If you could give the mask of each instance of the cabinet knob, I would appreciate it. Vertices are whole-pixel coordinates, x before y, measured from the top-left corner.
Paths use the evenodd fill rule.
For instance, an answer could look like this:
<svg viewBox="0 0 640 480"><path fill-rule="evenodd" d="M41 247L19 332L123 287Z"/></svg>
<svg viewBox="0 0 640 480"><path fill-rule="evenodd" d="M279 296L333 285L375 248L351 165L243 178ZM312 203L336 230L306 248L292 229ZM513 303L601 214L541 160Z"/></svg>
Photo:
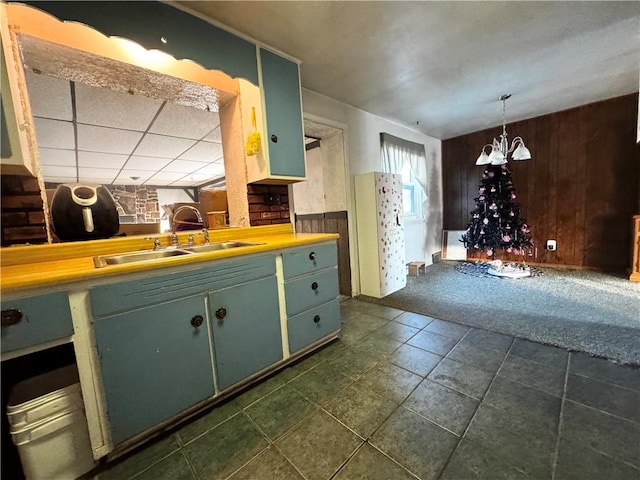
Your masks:
<svg viewBox="0 0 640 480"><path fill-rule="evenodd" d="M273 143L277 143L278 142L278 138L277 135L271 135L271 140Z"/></svg>
<svg viewBox="0 0 640 480"><path fill-rule="evenodd" d="M316 259L316 255L315 252L310 252L309 257L310 260L312 261Z"/></svg>
<svg viewBox="0 0 640 480"><path fill-rule="evenodd" d="M314 291L318 289L318 284L317 282L313 282L311 285L312 290L314 290Z"/></svg>
<svg viewBox="0 0 640 480"><path fill-rule="evenodd" d="M9 309L5 310L2 310L1 315L1 327L7 327L18 323L23 319L23 314L20 310L14 309Z"/></svg>
<svg viewBox="0 0 640 480"><path fill-rule="evenodd" d="M203 322L203 316L199 315L195 315L191 320L191 325L195 328L197 328L201 326Z"/></svg>
<svg viewBox="0 0 640 480"><path fill-rule="evenodd" d="M319 315L315 315L313 319L314 323L319 323L320 321L320 317Z"/></svg>
<svg viewBox="0 0 640 480"><path fill-rule="evenodd" d="M227 314L227 310L224 308L220 308L216 310L215 314L216 318L221 320L225 318Z"/></svg>

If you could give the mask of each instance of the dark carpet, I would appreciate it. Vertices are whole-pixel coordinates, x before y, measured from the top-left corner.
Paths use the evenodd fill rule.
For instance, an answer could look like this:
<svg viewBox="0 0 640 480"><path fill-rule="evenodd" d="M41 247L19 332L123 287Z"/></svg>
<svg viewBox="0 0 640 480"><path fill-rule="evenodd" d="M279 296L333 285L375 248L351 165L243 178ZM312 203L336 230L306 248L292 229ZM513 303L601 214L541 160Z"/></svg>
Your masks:
<svg viewBox="0 0 640 480"><path fill-rule="evenodd" d="M537 274L528 278L513 279L463 273L459 267L462 262L444 261L426 267L426 273L418 277L408 276L406 288L380 299L360 295L359 299L492 331L610 359L622 363L640 365L640 283L629 282L626 277L591 271L548 268L539 268Z"/></svg>

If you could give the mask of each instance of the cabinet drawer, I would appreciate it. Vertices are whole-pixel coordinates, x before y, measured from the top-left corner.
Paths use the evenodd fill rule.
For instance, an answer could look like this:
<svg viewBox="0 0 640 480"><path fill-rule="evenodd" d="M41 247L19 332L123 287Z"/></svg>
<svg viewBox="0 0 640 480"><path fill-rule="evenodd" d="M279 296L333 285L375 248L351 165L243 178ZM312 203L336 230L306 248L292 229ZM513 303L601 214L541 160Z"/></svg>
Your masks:
<svg viewBox="0 0 640 480"><path fill-rule="evenodd" d="M324 269L333 266L337 265L337 247L335 243L328 243L330 244L313 245L303 248L284 252L282 256L283 260L283 264L284 278L286 279Z"/></svg>
<svg viewBox="0 0 640 480"><path fill-rule="evenodd" d="M2 301L2 319L1 336L2 352L8 352L67 337L73 335L73 327L67 292L60 292L12 301ZM8 322L16 322L15 324L4 326Z"/></svg>
<svg viewBox="0 0 640 480"><path fill-rule="evenodd" d="M91 290L90 295L93 314L98 316L131 309L187 296L192 294L224 288L275 274L275 257L271 255L227 262L223 261L203 268L165 275L158 276L97 287Z"/></svg>
<svg viewBox="0 0 640 480"><path fill-rule="evenodd" d="M291 316L308 309L334 299L338 296L338 286L337 269L333 268L318 273L298 278L290 282L285 283L285 294L287 311L287 315Z"/></svg>
<svg viewBox="0 0 640 480"><path fill-rule="evenodd" d="M288 329L289 349L293 353L332 333L340 330L340 318L339 301L336 299L296 315L288 319Z"/></svg>

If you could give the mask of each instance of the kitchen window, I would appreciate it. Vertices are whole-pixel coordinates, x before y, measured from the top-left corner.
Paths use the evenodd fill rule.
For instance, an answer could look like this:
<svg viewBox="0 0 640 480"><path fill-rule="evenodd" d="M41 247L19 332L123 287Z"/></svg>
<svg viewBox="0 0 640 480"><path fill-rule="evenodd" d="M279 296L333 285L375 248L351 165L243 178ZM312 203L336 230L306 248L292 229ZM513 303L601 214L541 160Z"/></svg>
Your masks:
<svg viewBox="0 0 640 480"><path fill-rule="evenodd" d="M426 193L426 157L424 145L402 139L386 133L381 133L381 156L383 171L388 173L401 174L403 183L403 211L405 218L424 219L422 207L427 198Z"/></svg>

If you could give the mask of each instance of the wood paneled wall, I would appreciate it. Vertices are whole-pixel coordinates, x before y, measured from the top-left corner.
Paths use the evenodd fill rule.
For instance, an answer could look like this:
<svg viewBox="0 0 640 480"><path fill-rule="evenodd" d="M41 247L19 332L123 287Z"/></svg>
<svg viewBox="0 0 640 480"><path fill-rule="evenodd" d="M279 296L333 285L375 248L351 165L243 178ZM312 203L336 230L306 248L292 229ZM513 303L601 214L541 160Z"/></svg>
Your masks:
<svg viewBox="0 0 640 480"><path fill-rule="evenodd" d="M296 232L301 233L337 233L341 236L338 241L338 264L339 286L340 294L348 296L352 296L349 244L348 219L346 211L341 211L337 212L330 212L317 214L295 215L296 223Z"/></svg>
<svg viewBox="0 0 640 480"><path fill-rule="evenodd" d="M636 93L506 125L510 140L521 135L532 154L532 160L509 162L523 217L531 227L537 249L527 261L602 270L624 272L631 264L632 216L640 212L640 146L635 142L638 117L638 97ZM463 230L467 227L484 167L474 165L482 147L502 132L501 126L443 141L443 186L444 210L443 229L448 230ZM557 251L545 251L545 243L549 238L557 241Z"/></svg>

